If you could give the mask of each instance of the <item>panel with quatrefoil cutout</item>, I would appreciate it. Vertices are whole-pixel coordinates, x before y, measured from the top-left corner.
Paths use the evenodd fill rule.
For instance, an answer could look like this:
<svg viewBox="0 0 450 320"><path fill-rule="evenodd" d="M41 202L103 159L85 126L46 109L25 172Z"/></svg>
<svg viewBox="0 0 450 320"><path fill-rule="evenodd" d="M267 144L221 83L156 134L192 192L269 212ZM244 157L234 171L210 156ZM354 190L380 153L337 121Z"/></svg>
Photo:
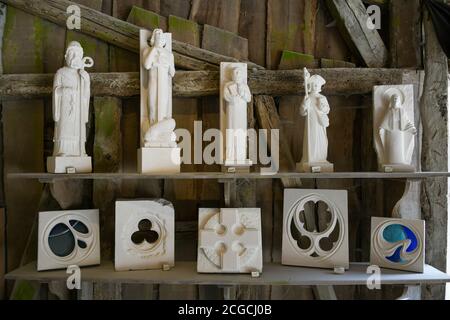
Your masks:
<svg viewBox="0 0 450 320"><path fill-rule="evenodd" d="M261 216L260 209L244 208L228 208L224 209L199 209L199 229L197 271L201 273L243 273L262 272L262 247L261 224Z"/></svg>
<svg viewBox="0 0 450 320"><path fill-rule="evenodd" d="M282 248L282 264L288 265L325 268L331 268L340 267L349 268L348 231L347 191L331 190L286 189L284 195L283 239Z"/></svg>

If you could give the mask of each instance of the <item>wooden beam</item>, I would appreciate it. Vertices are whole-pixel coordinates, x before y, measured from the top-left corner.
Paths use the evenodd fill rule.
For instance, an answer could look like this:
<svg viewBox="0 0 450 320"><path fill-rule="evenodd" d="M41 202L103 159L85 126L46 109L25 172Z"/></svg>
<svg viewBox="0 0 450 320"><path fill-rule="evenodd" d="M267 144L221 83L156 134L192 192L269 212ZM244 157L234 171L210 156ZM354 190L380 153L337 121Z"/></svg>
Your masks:
<svg viewBox="0 0 450 320"><path fill-rule="evenodd" d="M410 78L419 71L396 69L363 69L342 68L338 69L317 69L311 70L312 73L321 75L328 81L323 91L325 95L335 96L362 95L371 93L374 86L404 83L404 78ZM249 84L253 94L278 96L291 95L304 95L303 70L286 70L280 71L258 70L249 72ZM50 96L52 91L53 74L9 74L0 76L0 96L1 100L20 99L26 99ZM173 97L198 97L218 95L219 91L219 71L178 71L174 78L173 85ZM139 73L91 73L91 92L92 96L130 97L139 95Z"/></svg>
<svg viewBox="0 0 450 320"><path fill-rule="evenodd" d="M422 171L437 170L448 171L448 144L449 140L448 131L448 69L447 58L438 41L429 12L426 9L423 22L425 37L425 57L424 61L425 73L424 86L420 108L423 128L422 147ZM431 263L440 270L446 270L448 202L448 179L441 178L423 182L421 200L423 217L426 222L426 262ZM445 298L445 286L425 286L422 291L424 299L441 300Z"/></svg>
<svg viewBox="0 0 450 320"><path fill-rule="evenodd" d="M367 21L370 19L365 7L361 0L327 0L326 2L333 16L337 21L338 27L344 38L357 56L361 57L362 61L369 67L374 68L380 68L386 66L388 59L388 52L377 30L372 30L367 27Z"/></svg>
<svg viewBox="0 0 450 320"><path fill-rule="evenodd" d="M420 68L422 64L421 50L422 52L421 43L422 28L421 21L421 0L396 0L394 1L389 1L390 30L390 66L396 68Z"/></svg>
<svg viewBox="0 0 450 320"><path fill-rule="evenodd" d="M51 21L66 28L66 21L68 16L66 12L67 7L71 5L78 5L81 10L81 29L79 32L90 35L106 42L134 52L139 52L139 27L79 4L66 0L51 0L31 1L21 0L0 0L2 2L36 16ZM178 67L190 70L205 70L218 69L218 65L223 61L237 62L239 60L206 50L198 48L189 44L173 40L173 47L176 64ZM250 62L248 62L250 68L254 68L261 69L262 67Z"/></svg>

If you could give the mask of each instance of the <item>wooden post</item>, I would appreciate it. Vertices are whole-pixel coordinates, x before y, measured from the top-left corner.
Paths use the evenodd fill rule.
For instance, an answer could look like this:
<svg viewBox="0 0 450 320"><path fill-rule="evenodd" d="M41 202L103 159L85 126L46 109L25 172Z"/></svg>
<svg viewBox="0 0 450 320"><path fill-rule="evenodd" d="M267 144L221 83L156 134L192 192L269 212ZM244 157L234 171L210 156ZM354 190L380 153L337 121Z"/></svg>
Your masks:
<svg viewBox="0 0 450 320"><path fill-rule="evenodd" d="M29 101L2 101L3 140L4 144L3 152L4 172L44 171L43 155L44 127L44 104L42 100L31 100ZM43 72L41 33L42 24L39 18L34 17L8 6L4 28L2 55L3 72L8 73L34 72L39 73ZM7 220L7 242L9 246L7 254L7 271L17 268L21 263L23 253L27 246L27 233L32 231L36 216L29 213L36 213L43 186L37 182L23 181L12 181L5 178L5 197ZM21 292L33 292L36 288L28 282L23 287L32 288ZM30 140L30 132L35 137ZM34 243L36 238L32 238Z"/></svg>
<svg viewBox="0 0 450 320"><path fill-rule="evenodd" d="M119 172L121 168L121 117L122 105L120 99L108 97L94 97L95 127L94 154L93 153L94 172ZM120 191L121 185L120 181L106 181L100 180L93 183L93 201L94 207L100 209L100 221L101 255L103 260L112 260L114 255L113 249L115 224L114 213L115 200ZM94 283L94 299L117 299L120 295L120 286L110 284Z"/></svg>
<svg viewBox="0 0 450 320"><path fill-rule="evenodd" d="M425 35L425 56L424 60L425 76L423 93L420 107L423 127L422 166L422 171L448 171L448 65L447 58L438 41L429 12L425 10L423 23ZM444 178L437 178L423 182L421 202L422 206L422 213L426 223L426 262L441 270L446 270L447 234L448 194L448 179ZM430 286L426 285L423 292L423 299L444 299L444 286Z"/></svg>
<svg viewBox="0 0 450 320"><path fill-rule="evenodd" d="M390 66L394 68L420 68L422 65L421 42L422 42L421 35L422 30L421 21L421 0L389 0L390 32Z"/></svg>
<svg viewBox="0 0 450 320"><path fill-rule="evenodd" d="M4 193L3 170L3 125L1 120L1 114L2 106L0 101L0 169L0 207L1 205L0 214L0 300L4 299L5 295L5 282L4 277L6 270L6 224L4 206ZM3 44L4 28L6 20L6 11L7 9L5 4L0 3L0 75L3 74L2 53L3 48Z"/></svg>

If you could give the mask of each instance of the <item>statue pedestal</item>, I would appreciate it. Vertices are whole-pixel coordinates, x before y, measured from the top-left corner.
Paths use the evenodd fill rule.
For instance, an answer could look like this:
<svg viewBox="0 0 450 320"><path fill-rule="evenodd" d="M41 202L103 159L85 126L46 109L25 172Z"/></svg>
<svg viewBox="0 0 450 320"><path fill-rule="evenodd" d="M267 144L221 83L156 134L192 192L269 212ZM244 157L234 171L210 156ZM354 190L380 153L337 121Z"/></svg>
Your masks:
<svg viewBox="0 0 450 320"><path fill-rule="evenodd" d="M227 173L248 173L250 172L250 168L253 164L251 160L247 159L248 160L239 161L235 161L225 160L224 164L222 167L222 172Z"/></svg>
<svg viewBox="0 0 450 320"><path fill-rule="evenodd" d="M379 171L388 173L397 172L415 172L416 170L414 166L405 164L383 164L381 165L380 166Z"/></svg>
<svg viewBox="0 0 450 320"><path fill-rule="evenodd" d="M70 171L74 171L74 173L92 173L92 162L91 157L74 157L69 156L65 157L47 157L47 171L50 173L73 173Z"/></svg>
<svg viewBox="0 0 450 320"><path fill-rule="evenodd" d="M334 166L333 164L326 161L324 162L307 163L303 162L297 163L296 168L298 172L309 173L319 173L334 172Z"/></svg>
<svg viewBox="0 0 450 320"><path fill-rule="evenodd" d="M180 173L181 157L181 148L154 147L149 148L144 148L138 149L138 172L141 173L168 174L176 173Z"/></svg>

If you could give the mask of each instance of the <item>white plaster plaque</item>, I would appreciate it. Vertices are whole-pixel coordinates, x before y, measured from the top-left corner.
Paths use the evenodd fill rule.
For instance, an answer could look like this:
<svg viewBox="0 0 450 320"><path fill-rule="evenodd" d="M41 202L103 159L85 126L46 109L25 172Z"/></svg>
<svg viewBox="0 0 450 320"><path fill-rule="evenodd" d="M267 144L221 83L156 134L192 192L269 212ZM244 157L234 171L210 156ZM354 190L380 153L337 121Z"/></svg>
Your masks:
<svg viewBox="0 0 450 320"><path fill-rule="evenodd" d="M174 220L175 218L173 205L169 202L163 199L149 200L117 201L116 206L115 260L115 269L118 271L150 269L160 269L167 270L174 266L174 247L175 237Z"/></svg>
<svg viewBox="0 0 450 320"><path fill-rule="evenodd" d="M249 208L224 208L222 209L199 209L199 229L197 269L199 273L245 273L262 272L262 247L261 224L261 210Z"/></svg>
<svg viewBox="0 0 450 320"><path fill-rule="evenodd" d="M383 172L411 172L416 170L412 163L412 159L415 148L415 143L417 132L414 122L414 89L413 85L397 85L395 86L375 86L373 95L374 103L373 109L374 115L373 119L374 143L378 158L379 170Z"/></svg>
<svg viewBox="0 0 450 320"><path fill-rule="evenodd" d="M96 265L100 263L100 246L99 223L99 210L70 210L64 211L39 212L38 242L38 258L37 267L38 271L56 269L66 268L71 265L83 266Z"/></svg>
<svg viewBox="0 0 450 320"><path fill-rule="evenodd" d="M286 189L284 193L283 237L282 246L282 264L287 265L312 267L327 268L333 269L337 267L349 268L348 227L347 191L331 190Z"/></svg>

